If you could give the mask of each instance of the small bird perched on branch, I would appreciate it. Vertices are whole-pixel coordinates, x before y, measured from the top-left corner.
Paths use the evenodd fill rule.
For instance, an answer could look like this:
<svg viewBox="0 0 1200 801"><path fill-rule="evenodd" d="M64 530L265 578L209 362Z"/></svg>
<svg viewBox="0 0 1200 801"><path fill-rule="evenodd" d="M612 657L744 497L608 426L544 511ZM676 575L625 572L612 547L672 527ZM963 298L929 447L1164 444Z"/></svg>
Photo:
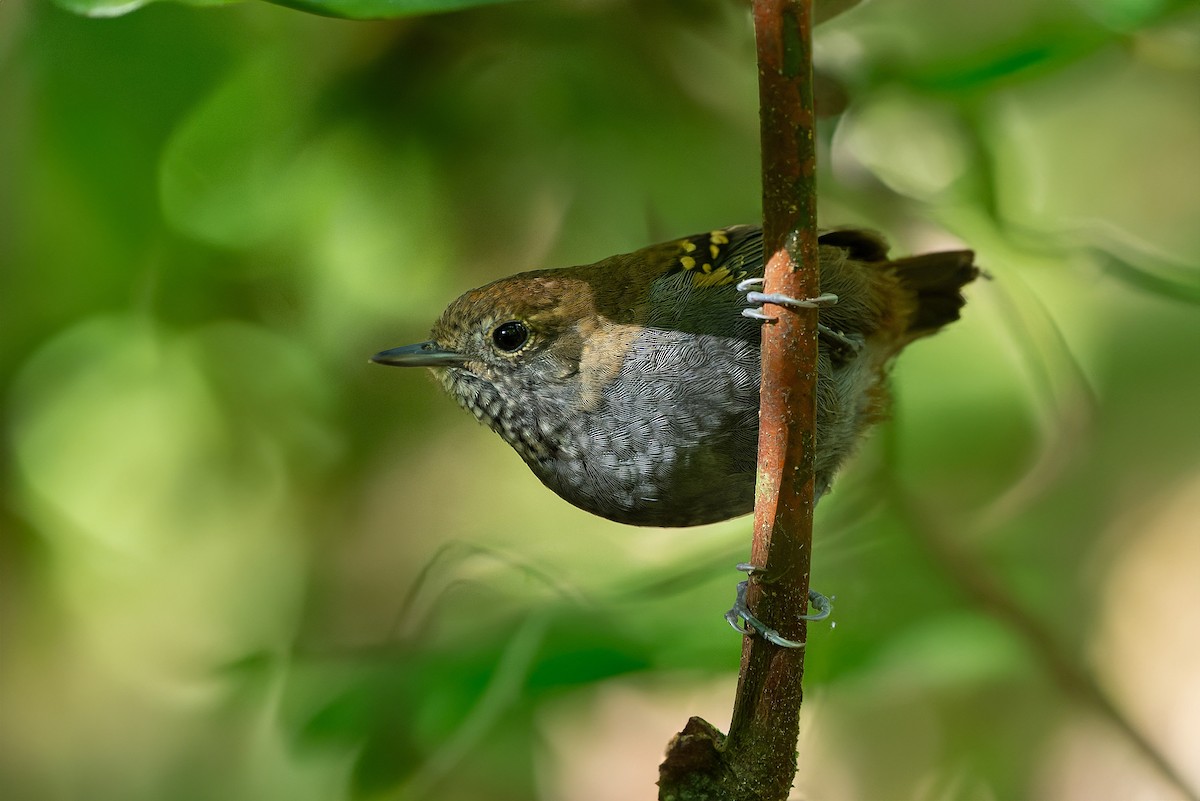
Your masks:
<svg viewBox="0 0 1200 801"><path fill-rule="evenodd" d="M467 292L449 305L433 328L431 340L380 352L372 360L385 365L431 367L448 393L511 444L542 482L571 504L608 519L633 525L675 527L709 523L748 513L753 510L757 447L760 369L760 325L771 318L746 304L820 305L815 471L818 498L868 427L886 415L889 399L887 376L891 361L907 344L957 319L964 300L960 289L979 275L971 251L949 251L888 261L886 242L875 233L851 229L827 231L819 236L821 298L800 301L748 291L763 276L763 242L759 226L737 226L666 242L583 266L522 273Z"/></svg>

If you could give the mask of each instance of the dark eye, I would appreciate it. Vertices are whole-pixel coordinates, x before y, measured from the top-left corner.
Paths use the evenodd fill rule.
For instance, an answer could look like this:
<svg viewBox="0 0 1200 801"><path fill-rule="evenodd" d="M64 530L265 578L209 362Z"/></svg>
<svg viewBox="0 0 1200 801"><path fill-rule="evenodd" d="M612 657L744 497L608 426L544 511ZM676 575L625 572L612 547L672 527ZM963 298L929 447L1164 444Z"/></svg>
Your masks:
<svg viewBox="0 0 1200 801"><path fill-rule="evenodd" d="M527 341L529 337L529 330L523 322L517 321L509 321L498 326L492 333L492 338L495 345L500 351L512 352L521 348Z"/></svg>

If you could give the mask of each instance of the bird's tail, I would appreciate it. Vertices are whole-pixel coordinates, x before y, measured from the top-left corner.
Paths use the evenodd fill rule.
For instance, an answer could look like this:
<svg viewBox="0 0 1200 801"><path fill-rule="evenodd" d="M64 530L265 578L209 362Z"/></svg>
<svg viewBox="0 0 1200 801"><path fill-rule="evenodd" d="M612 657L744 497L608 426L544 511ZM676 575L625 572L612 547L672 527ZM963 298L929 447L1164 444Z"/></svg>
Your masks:
<svg viewBox="0 0 1200 801"><path fill-rule="evenodd" d="M905 332L913 339L933 333L945 325L958 319L965 301L961 289L980 275L980 270L974 263L974 252L969 250L931 253L894 260L889 264L901 286L912 292L916 300L916 308Z"/></svg>

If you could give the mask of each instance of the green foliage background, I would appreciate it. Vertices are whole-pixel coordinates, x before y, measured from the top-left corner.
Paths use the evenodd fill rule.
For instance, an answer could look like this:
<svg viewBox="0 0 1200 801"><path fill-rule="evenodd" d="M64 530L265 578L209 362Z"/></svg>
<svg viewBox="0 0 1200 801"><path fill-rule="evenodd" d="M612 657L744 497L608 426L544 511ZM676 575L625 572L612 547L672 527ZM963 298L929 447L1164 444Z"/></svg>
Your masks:
<svg viewBox="0 0 1200 801"><path fill-rule="evenodd" d="M665 740L695 712L725 726L740 647L721 619L749 545L749 520L684 531L633 530L586 516L544 490L510 451L417 374L368 366L371 352L423 338L442 306L464 289L525 268L585 262L675 236L759 218L753 36L744 5L726 0L539 0L387 21L349 22L254 2L212 9L158 2L121 17L137 3L0 2L0 400L3 406L0 530L0 797L14 801L648 798ZM908 352L898 365L896 418L876 433L818 513L814 585L836 598L835 625L812 628L799 793L819 799L1174 797L1097 709L1054 682L1041 651L963 588L968 576L937 557L941 541L958 544L1039 620L1193 784L1200 787L1194 720L1200 719L1200 501L1200 5L1166 0L874 0L835 17L817 31L823 90L821 213L825 223L875 226L903 252L969 243L995 280L974 286L963 322ZM343 16L391 16L399 5L297 3Z"/></svg>

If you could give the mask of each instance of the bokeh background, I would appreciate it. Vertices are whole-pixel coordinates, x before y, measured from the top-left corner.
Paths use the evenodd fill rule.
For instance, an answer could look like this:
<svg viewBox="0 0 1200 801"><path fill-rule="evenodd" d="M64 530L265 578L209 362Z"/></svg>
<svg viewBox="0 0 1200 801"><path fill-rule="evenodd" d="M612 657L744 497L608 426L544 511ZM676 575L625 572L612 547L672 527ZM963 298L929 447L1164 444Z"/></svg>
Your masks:
<svg viewBox="0 0 1200 801"><path fill-rule="evenodd" d="M649 799L664 744L692 713L727 726L741 647L722 619L749 547L749 519L682 532L632 529L587 516L545 491L507 446L459 410L422 374L368 365L373 351L422 339L444 305L465 289L524 268L582 263L675 236L759 218L756 84L748 9L733 0L537 0L385 21L350 22L257 2L216 6L6 0L0 4L0 792L4 801L253 801L325 799ZM877 227L903 252L970 244L994 279L973 286L963 320L900 359L895 418L875 433L817 513L814 585L837 599L833 623L811 627L797 799L1170 799L1186 797L1131 742L1135 730L1194 788L1200 787L1200 5L1168 0L876 0L848 9L819 27L822 222Z"/></svg>

